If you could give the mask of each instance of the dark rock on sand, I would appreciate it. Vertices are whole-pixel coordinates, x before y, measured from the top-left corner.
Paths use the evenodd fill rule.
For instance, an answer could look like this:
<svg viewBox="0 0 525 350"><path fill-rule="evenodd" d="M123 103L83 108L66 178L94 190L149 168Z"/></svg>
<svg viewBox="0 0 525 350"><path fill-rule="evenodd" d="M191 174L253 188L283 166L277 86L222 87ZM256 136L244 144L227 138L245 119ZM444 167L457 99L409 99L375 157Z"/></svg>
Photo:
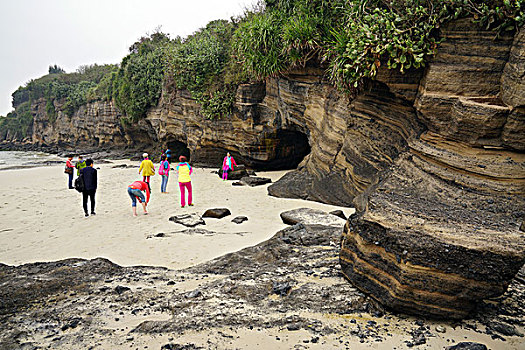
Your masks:
<svg viewBox="0 0 525 350"><path fill-rule="evenodd" d="M248 221L248 218L245 216L238 216L231 220L231 221L237 224L240 224L244 222L244 221Z"/></svg>
<svg viewBox="0 0 525 350"><path fill-rule="evenodd" d="M204 236L227 235L232 234L244 236L247 232L224 232L212 231L201 228L196 228L192 227L187 229L177 231L173 231L168 233L162 233L162 236L158 236L161 234L147 236L147 238L160 237L171 237L171 236L180 234L187 235L200 235Z"/></svg>
<svg viewBox="0 0 525 350"><path fill-rule="evenodd" d="M274 294L276 294L282 297L287 296L290 291L292 288L292 287L289 282L285 282L281 283L277 282L273 282L272 290Z"/></svg>
<svg viewBox="0 0 525 350"><path fill-rule="evenodd" d="M329 214L337 216L345 220L347 220L347 218L343 211L341 210L335 210L330 212L329 213Z"/></svg>
<svg viewBox="0 0 525 350"><path fill-rule="evenodd" d="M229 215L231 215L231 213L229 209L225 208L212 208L214 209L210 209L206 210L202 216L203 217L207 217L220 219Z"/></svg>
<svg viewBox="0 0 525 350"><path fill-rule="evenodd" d="M460 342L458 344L446 347L445 350L487 350L487 346L483 344L472 342Z"/></svg>
<svg viewBox="0 0 525 350"><path fill-rule="evenodd" d="M251 187L263 185L272 182L271 179L267 178L260 177L246 176L247 177L242 177L240 180L241 183L245 185L251 186Z"/></svg>
<svg viewBox="0 0 525 350"><path fill-rule="evenodd" d="M170 343L163 345L161 348L161 350L198 350L203 349L205 348L199 347L191 343L185 344L177 344Z"/></svg>
<svg viewBox="0 0 525 350"><path fill-rule="evenodd" d="M308 208L300 208L287 211L281 213L280 216L284 223L290 225L294 225L298 223L308 224L312 225L313 224L331 226L338 227L342 228L345 224L345 220L341 218L331 214L325 212L320 210Z"/></svg>
<svg viewBox="0 0 525 350"><path fill-rule="evenodd" d="M193 214L186 214L176 215L169 218L169 221L173 221L173 222L181 224L188 227L194 227L198 225L205 225L205 221L202 218L202 217L195 213L191 213Z"/></svg>
<svg viewBox="0 0 525 350"><path fill-rule="evenodd" d="M255 175L255 172L246 168L244 165L239 165L232 170L228 172L228 180L239 180L244 177L246 177L251 175ZM222 174L223 172L221 167L218 172L218 176L222 179Z"/></svg>
<svg viewBox="0 0 525 350"><path fill-rule="evenodd" d="M499 333L505 336L516 336L523 337L523 334L518 331L517 331L515 327L511 325L499 322L495 322L490 324L487 328L487 333L491 334L492 333Z"/></svg>
<svg viewBox="0 0 525 350"><path fill-rule="evenodd" d="M115 287L115 291L117 294L121 294L127 291L130 291L130 288L125 286L121 286L119 285Z"/></svg>

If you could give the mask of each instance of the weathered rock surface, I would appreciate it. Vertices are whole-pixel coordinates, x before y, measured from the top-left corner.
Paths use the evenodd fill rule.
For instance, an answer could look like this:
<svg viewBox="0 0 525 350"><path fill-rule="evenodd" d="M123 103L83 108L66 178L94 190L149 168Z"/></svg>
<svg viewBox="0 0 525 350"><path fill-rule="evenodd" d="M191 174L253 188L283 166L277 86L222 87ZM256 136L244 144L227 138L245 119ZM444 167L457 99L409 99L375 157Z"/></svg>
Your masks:
<svg viewBox="0 0 525 350"><path fill-rule="evenodd" d="M44 102L35 107L32 143L73 148L77 145L113 147L172 148L174 156L187 150L193 162L217 167L228 150L240 164L256 169L298 168L267 188L270 195L306 199L344 206L355 205L359 213L347 224L341 260L344 271L359 288L375 295L378 300L399 310L445 317L463 317L479 299L502 294L524 258L523 239L518 230L523 221L525 178L525 117L523 71L524 33L505 33L495 40L495 32L483 30L466 20L458 20L443 28L440 35L445 39L433 61L424 69L409 71L405 74L380 68L376 79L356 96L344 96L325 80L323 70L311 65L268 79L263 83L241 85L238 90L233 114L227 118L208 120L199 113L200 108L187 91L164 88L159 105L148 112L147 117L125 128L119 124L119 113L110 102L94 102L83 107L71 118L59 113L54 124L46 117ZM420 238L414 250L404 248L411 259L393 259L388 249L405 236ZM375 254L364 255L371 242L389 263L372 265ZM466 286L465 293L456 288L452 294L448 290L455 278ZM464 253L472 257L470 262L440 265L446 259L459 262ZM363 258L358 279L351 254ZM416 260L425 244L430 253L426 262ZM391 284L381 284L374 276L390 279ZM446 281L440 285L434 279L440 273ZM419 290L419 284L425 284L429 290ZM491 273L495 276L481 283ZM483 266L472 266L475 260Z"/></svg>
<svg viewBox="0 0 525 350"><path fill-rule="evenodd" d="M241 184L246 185L252 187L258 186L270 183L272 182L271 179L262 177L248 176L240 178L240 182Z"/></svg>
<svg viewBox="0 0 525 350"><path fill-rule="evenodd" d="M231 213L229 209L227 208L212 208L214 209L210 209L206 210L202 216L203 217L208 217L220 219L229 215L231 215Z"/></svg>
<svg viewBox="0 0 525 350"><path fill-rule="evenodd" d="M345 224L346 220L334 215L325 212L321 210L314 209L308 208L300 208L283 212L279 215L284 223L290 225L294 225L299 223L309 225L315 225L313 224L335 227L343 228Z"/></svg>
<svg viewBox="0 0 525 350"><path fill-rule="evenodd" d="M120 147L125 147L133 144L132 140L126 134L120 122L121 114L112 102L98 101L89 103L80 107L71 117L61 111L57 112L56 122L51 123L45 111L45 99L40 103L36 104L37 109L32 111L34 117L32 133L32 142L49 145L58 145L62 148L93 147L107 147L111 148ZM60 110L60 102L54 102L56 110Z"/></svg>
<svg viewBox="0 0 525 350"><path fill-rule="evenodd" d="M246 169L246 167L242 164L238 166L233 170L228 171L228 180L239 180L244 177L249 176L255 176L255 172L251 170ZM221 167L218 172L219 177L222 179L222 175L223 171Z"/></svg>
<svg viewBox="0 0 525 350"><path fill-rule="evenodd" d="M101 258L92 260L70 259L54 262L9 266L0 264L0 349L28 349L47 348L74 349L91 347L110 348L169 348L182 349L209 348L247 348L238 341L253 337L281 337L275 345L282 348L309 347L303 340L323 346L376 347L388 344L415 344L425 339L441 339L439 349L450 343L433 332L434 322L428 323L422 319L400 318L384 310L371 299L346 282L336 264L341 229L327 226L299 224L281 231L267 241L192 268L177 271L158 267L121 267ZM461 331L464 336L474 335L492 348L518 349L523 339L517 335L505 335L512 326L523 334L525 321L525 276L522 271L511 283L505 297L489 302L481 302L470 320L444 325ZM492 326L491 334L484 332ZM189 340L186 335L194 334Z"/></svg>
<svg viewBox="0 0 525 350"><path fill-rule="evenodd" d="M169 221L172 221L176 223L181 224L188 227L194 227L198 225L205 225L205 221L202 218L202 217L195 213L190 213L192 214L182 214L173 216L169 218Z"/></svg>
<svg viewBox="0 0 525 350"><path fill-rule="evenodd" d="M246 221L248 221L248 217L244 216L238 216L231 220L231 221L237 224L240 224Z"/></svg>
<svg viewBox="0 0 525 350"><path fill-rule="evenodd" d="M421 81L414 105L421 121L428 130L406 139L409 147L398 156L388 170L380 172L377 183L369 187L355 199L357 214L351 217L345 227L340 260L344 274L360 289L394 310L433 317L460 318L467 316L481 300L496 297L504 293L509 283L525 262L525 236L519 230L525 207L525 158L519 147L525 136L501 137L513 112L513 106L504 104L499 97L502 86L500 82L511 49L512 35L493 42L492 34L478 29L466 21L459 21L442 30L446 41ZM517 38L513 45L522 45ZM520 126L514 125L512 130L519 130Z"/></svg>
<svg viewBox="0 0 525 350"><path fill-rule="evenodd" d="M487 350L487 349L486 345L478 343L470 342L460 342L458 344L446 347L445 350Z"/></svg>
<svg viewBox="0 0 525 350"><path fill-rule="evenodd" d="M335 210L328 213L339 217L345 220L347 220L347 218L343 211L341 210Z"/></svg>

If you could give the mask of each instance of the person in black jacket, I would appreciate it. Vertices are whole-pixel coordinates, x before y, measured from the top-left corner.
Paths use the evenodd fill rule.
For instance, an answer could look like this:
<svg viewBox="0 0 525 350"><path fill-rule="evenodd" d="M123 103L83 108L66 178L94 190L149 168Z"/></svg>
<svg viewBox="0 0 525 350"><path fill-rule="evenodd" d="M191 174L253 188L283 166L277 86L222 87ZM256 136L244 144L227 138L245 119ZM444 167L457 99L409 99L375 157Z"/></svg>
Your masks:
<svg viewBox="0 0 525 350"><path fill-rule="evenodd" d="M88 158L85 162L87 166L79 171L83 177L84 183L84 190L82 191L83 199L83 208L85 213L85 217L89 217L87 205L88 197L90 198L91 208L91 215L95 215L95 195L97 187L97 170L93 168L93 160Z"/></svg>

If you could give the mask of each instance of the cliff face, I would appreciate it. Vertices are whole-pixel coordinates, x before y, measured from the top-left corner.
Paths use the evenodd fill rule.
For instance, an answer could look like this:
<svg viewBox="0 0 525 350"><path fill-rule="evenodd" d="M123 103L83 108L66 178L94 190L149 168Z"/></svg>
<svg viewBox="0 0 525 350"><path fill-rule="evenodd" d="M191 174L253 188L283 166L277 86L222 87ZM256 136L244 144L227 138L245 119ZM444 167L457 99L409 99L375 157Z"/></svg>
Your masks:
<svg viewBox="0 0 525 350"><path fill-rule="evenodd" d="M119 111L109 102L95 102L83 107L70 118L59 112L55 124L49 121L43 105L34 111L33 142L74 146L131 147L158 151L168 145L177 154L190 153L192 162L218 167L226 151L230 151L238 161L250 167L267 169L298 168L268 188L270 195L310 199L340 205L355 205L358 213L349 219L344 232L340 259L344 274L359 288L394 309L440 317L463 317L473 308L477 300L502 294L525 260L525 237L518 227L523 226L525 202L525 82L525 31L495 39L493 32L480 30L468 21L456 21L442 30L444 41L437 56L427 68L402 74L380 68L377 78L360 94L351 98L339 93L323 79L323 71L315 67L307 67L259 84L246 84L238 88L233 116L217 120L208 120L199 115L199 107L186 91L164 90L159 105L148 112L147 117L132 125L121 125Z"/></svg>
<svg viewBox="0 0 525 350"><path fill-rule="evenodd" d="M525 261L525 235L519 228L523 221L525 183L524 124L520 94L524 93L520 76L524 58L520 52L523 46L523 34L493 41L493 33L476 30L467 22L456 22L443 30L444 42L437 56L426 71L419 85L414 105L419 120L426 128L420 135L406 139L408 148L395 160L390 168L379 175L379 181L356 198L358 213L348 221L343 237L340 259L344 274L358 287L386 305L400 311L440 317L460 318L465 316L483 299L501 295Z"/></svg>
<svg viewBox="0 0 525 350"><path fill-rule="evenodd" d="M125 133L120 123L121 114L112 102L97 101L80 107L71 117L64 113L59 111L56 116L56 120L51 121L45 111L45 99L35 104L36 108L32 112L34 117L33 122L32 142L47 145L58 145L65 148L100 147L123 147L132 142ZM59 110L60 104L56 102L55 110Z"/></svg>

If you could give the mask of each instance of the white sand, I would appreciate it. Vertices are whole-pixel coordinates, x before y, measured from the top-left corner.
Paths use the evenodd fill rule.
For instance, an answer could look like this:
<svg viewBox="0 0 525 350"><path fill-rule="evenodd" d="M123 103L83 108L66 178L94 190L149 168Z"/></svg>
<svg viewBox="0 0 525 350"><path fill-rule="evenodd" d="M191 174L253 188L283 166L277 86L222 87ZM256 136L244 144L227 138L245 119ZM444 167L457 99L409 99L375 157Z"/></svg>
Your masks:
<svg viewBox="0 0 525 350"><path fill-rule="evenodd" d="M347 216L354 211L350 208L342 208L309 201L275 198L267 195L267 185L256 187L232 186L232 181L224 182L208 168L196 168L192 176L194 207L180 208L180 196L176 174L172 172L168 185L169 194L160 194L160 175L152 176L152 196L148 208L150 215L142 215L141 205L137 207L140 216L132 217L131 201L127 193L127 185L140 178L138 172L138 162L116 161L110 164L97 164L99 181L96 197L96 215L84 219L81 193L67 189L67 177L62 166L0 171L0 182L3 188L3 195L0 200L0 262L11 265L57 260L74 257L89 259L103 257L123 266L141 265L162 266L176 269L191 266L239 249L254 245L271 237L279 230L286 227L278 216L283 211L303 207L315 208L327 211L342 209ZM233 215L220 219L205 218L206 224L197 227L224 233L212 236L172 234L162 238L146 238L162 232L168 234L172 232L186 229L186 227L169 221L170 216L185 213L203 214L206 209L227 207ZM258 176L270 177L274 182L286 172L260 172ZM231 223L232 218L240 215L247 216L249 220L241 224ZM125 163L137 167L113 170L112 166ZM244 231L244 235L234 234Z"/></svg>

